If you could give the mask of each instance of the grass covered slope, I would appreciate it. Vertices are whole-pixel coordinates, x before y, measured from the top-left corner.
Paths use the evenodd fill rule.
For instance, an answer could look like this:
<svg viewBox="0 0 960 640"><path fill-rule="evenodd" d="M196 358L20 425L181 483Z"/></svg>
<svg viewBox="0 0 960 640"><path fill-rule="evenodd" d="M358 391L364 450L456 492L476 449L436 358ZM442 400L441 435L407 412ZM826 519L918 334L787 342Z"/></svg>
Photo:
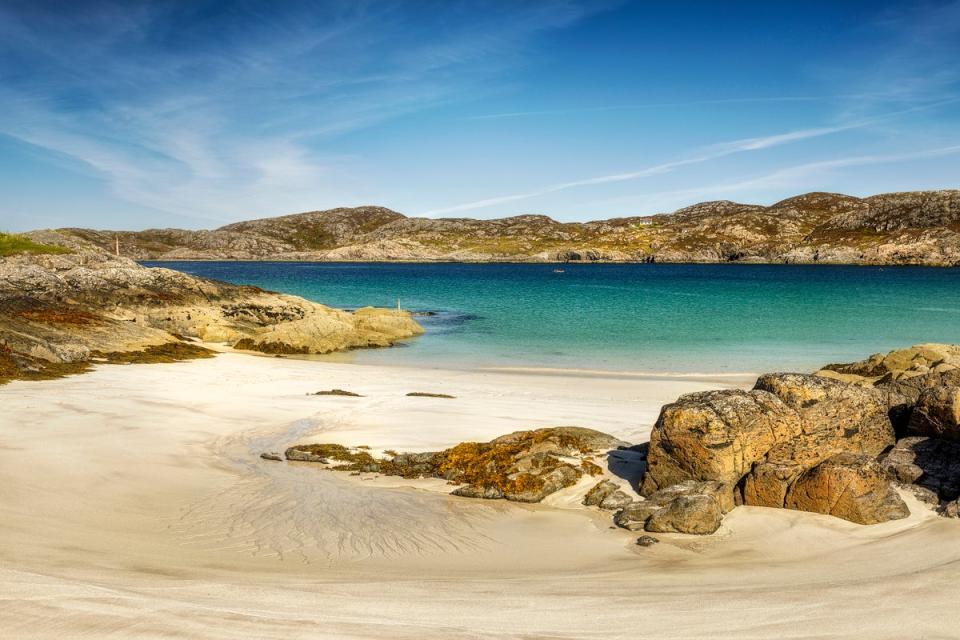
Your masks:
<svg viewBox="0 0 960 640"><path fill-rule="evenodd" d="M68 253L71 251L64 247L40 243L35 241L28 237L23 235L0 232L0 257L11 256L21 254L30 254L34 255L43 254L61 254Z"/></svg>

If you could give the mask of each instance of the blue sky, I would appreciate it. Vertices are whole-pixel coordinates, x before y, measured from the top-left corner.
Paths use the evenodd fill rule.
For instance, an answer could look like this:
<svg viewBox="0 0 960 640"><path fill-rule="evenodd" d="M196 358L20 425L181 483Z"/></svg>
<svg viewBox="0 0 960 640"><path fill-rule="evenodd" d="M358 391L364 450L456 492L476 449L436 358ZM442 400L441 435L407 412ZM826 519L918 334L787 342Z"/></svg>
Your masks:
<svg viewBox="0 0 960 640"><path fill-rule="evenodd" d="M491 217L540 212L561 220L582 220L668 211L703 200L721 199L765 203L814 189L854 194L960 187L960 1L902 2L637 2L615 1L205 2L57 2L0 0L0 227L14 230L66 226L134 229L171 226L208 228L243 219L342 206L379 203L409 215Z"/></svg>

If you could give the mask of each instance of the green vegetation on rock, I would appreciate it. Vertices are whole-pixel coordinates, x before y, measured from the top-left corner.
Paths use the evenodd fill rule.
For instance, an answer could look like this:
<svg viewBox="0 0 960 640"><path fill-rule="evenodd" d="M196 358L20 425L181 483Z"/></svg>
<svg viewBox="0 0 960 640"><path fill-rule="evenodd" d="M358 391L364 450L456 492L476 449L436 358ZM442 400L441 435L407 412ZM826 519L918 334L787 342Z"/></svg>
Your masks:
<svg viewBox="0 0 960 640"><path fill-rule="evenodd" d="M63 247L38 243L22 235L0 232L0 257L22 254L61 254L70 253L70 250Z"/></svg>

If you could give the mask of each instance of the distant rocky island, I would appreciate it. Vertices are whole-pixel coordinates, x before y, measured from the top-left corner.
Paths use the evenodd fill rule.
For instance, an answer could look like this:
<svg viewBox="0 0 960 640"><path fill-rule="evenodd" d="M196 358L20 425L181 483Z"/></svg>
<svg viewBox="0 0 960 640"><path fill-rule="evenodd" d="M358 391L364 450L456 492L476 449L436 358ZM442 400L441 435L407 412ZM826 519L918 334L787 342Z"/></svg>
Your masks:
<svg viewBox="0 0 960 640"><path fill-rule="evenodd" d="M765 206L719 201L701 203L669 214L629 217L582 223L561 223L543 215L523 215L493 220L458 218L435 219L408 217L384 207L339 208L229 224L214 230L152 229L132 232L73 228L57 230L56 241L78 246L93 245L113 253L119 244L120 254L138 260L445 261L506 262L636 262L713 263L717 262L960 265L960 189L883 194L865 198L829 193L808 193ZM50 241L50 231L27 234L36 241Z"/></svg>

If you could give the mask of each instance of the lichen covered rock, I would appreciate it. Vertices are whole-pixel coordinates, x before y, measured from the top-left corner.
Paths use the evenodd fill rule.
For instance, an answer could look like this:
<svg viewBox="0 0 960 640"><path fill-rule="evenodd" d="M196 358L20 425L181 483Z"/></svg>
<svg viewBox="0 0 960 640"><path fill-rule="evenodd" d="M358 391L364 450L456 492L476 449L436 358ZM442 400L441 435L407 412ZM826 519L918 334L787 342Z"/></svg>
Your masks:
<svg viewBox="0 0 960 640"><path fill-rule="evenodd" d="M641 488L641 494L648 496L659 490L687 480L713 480L733 486L777 443L788 440L800 433L801 428L797 413L770 392L762 391L723 390L683 395L676 402L664 406L651 434L646 473Z"/></svg>
<svg viewBox="0 0 960 640"><path fill-rule="evenodd" d="M510 433L486 443L465 442L439 452L393 454L377 460L368 451L327 444L296 445L287 450L288 460L335 461L334 470L373 472L410 478L425 477L441 478L460 486L451 493L456 496L535 503L560 490L573 485L584 475L599 467L590 460L627 443L601 432L577 427L554 427ZM606 508L616 508L610 505L624 499L612 491L597 501L598 506L607 498Z"/></svg>
<svg viewBox="0 0 960 640"><path fill-rule="evenodd" d="M190 276L170 269L144 267L129 259L112 256L95 247L83 245L71 254L17 256L0 258L0 343L17 355L18 370L25 371L31 367L48 368L45 363L66 363L88 361L95 353L110 354L141 351L173 344L182 344L188 339L224 344L275 354L325 353L342 349L390 345L423 332L409 313L390 309L361 309L352 314L292 296Z"/></svg>
<svg viewBox="0 0 960 640"><path fill-rule="evenodd" d="M792 484L784 502L785 508L827 514L860 524L874 524L907 517L910 511L891 485L883 470L876 461L866 456L843 453L834 456L806 471Z"/></svg>
<svg viewBox="0 0 960 640"><path fill-rule="evenodd" d="M924 389L920 394L913 408L908 425L908 430L912 433L923 436L929 436L956 441L960 441L960 386L939 385L935 387Z"/></svg>
<svg viewBox="0 0 960 640"><path fill-rule="evenodd" d="M814 375L780 373L761 376L751 391L721 391L687 395L663 408L651 436L647 470L640 492L650 499L667 489L694 481L713 481L724 487L736 487L731 495L742 504L816 511L863 523L902 516L902 503L890 487L889 479L875 463L875 458L894 445L896 438L890 415L889 391ZM705 508L706 501L687 499L646 527L670 528L678 515ZM625 510L625 518L653 517L648 505ZM685 525L690 530L710 527Z"/></svg>

